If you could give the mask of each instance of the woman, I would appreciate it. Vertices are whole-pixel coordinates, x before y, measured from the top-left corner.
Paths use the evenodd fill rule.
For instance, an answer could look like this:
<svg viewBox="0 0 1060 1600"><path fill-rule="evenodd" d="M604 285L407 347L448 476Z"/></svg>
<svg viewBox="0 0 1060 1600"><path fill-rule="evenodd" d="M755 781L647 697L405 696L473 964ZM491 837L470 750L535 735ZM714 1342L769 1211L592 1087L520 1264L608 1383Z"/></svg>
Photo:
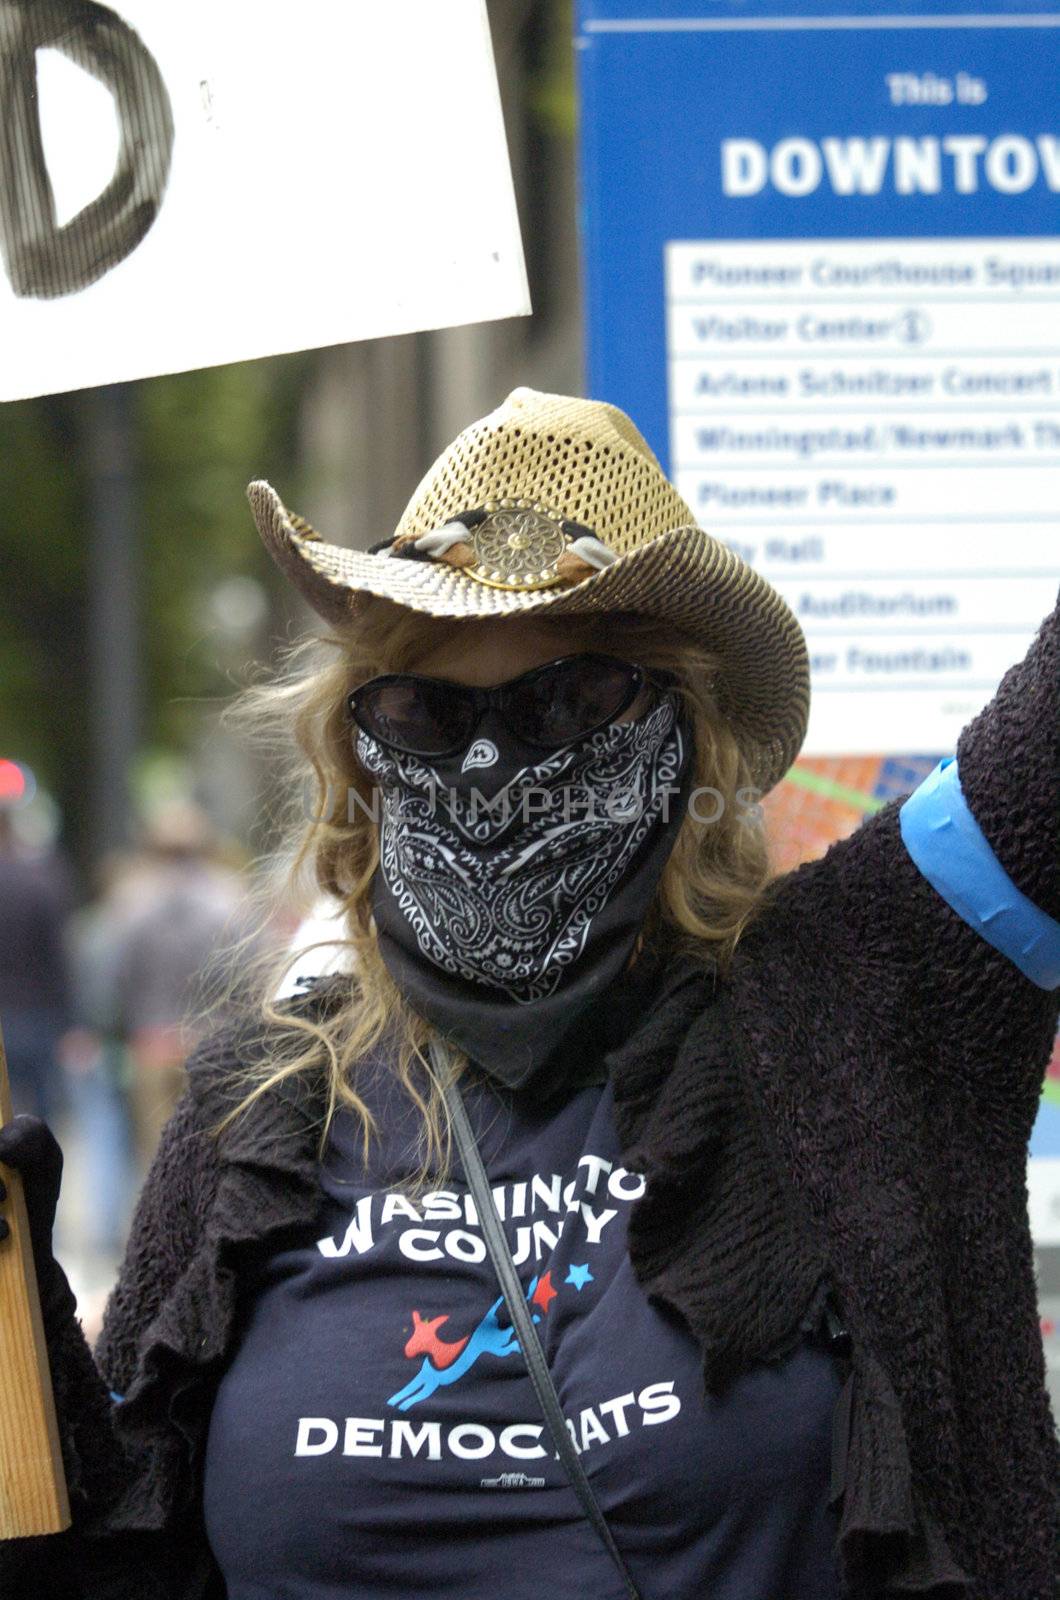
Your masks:
<svg viewBox="0 0 1060 1600"><path fill-rule="evenodd" d="M60 1159L44 1125L22 1119L0 1134L0 1158L25 1174L75 1521L67 1535L0 1546L4 1594L230 1596L581 1594L788 1600L901 1595L1037 1600L1056 1595L1059 1454L1045 1383L1026 1210L1025 1151L1058 1018L1060 608L941 767L904 805L893 801L819 861L770 882L756 803L795 759L805 730L809 681L802 633L778 594L695 524L629 419L609 406L520 390L447 449L416 491L394 539L363 555L328 545L260 483L250 499L272 553L332 627L327 660L276 693L314 778L301 857L345 908L349 970L245 1018L199 1050L146 1184L94 1362L49 1245ZM539 1341L558 1397L558 1421L534 1353ZM475 1205L476 1148L493 1198Z"/></svg>

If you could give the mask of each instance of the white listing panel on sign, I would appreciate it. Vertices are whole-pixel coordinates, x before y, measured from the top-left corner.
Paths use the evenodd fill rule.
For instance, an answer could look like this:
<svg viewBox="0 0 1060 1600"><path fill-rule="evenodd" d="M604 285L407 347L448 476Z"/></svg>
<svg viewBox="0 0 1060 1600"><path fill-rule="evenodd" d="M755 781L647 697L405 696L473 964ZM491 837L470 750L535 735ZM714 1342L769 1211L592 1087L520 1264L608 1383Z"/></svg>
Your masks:
<svg viewBox="0 0 1060 1600"><path fill-rule="evenodd" d="M805 755L908 747L912 727L923 750L951 749L965 720L980 708L1054 603L1060 576L1060 240L1043 238L920 239L673 241L666 249L670 453L674 479L699 521L775 582L802 623L810 650L815 698Z"/></svg>

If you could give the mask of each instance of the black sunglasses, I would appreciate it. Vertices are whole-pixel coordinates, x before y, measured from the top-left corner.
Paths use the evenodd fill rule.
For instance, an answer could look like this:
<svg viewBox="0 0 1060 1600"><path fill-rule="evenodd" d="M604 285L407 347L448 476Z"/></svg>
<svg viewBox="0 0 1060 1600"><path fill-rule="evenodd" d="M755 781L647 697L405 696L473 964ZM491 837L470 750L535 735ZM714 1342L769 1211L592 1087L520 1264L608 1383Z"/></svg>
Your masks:
<svg viewBox="0 0 1060 1600"><path fill-rule="evenodd" d="M670 673L651 672L639 665L605 654L585 651L549 662L503 683L487 688L473 687L443 679L404 673L385 674L365 682L347 697L350 714L361 729L384 744L405 753L426 757L444 757L467 747L484 712L495 705L511 732L526 744L552 749L586 737L617 718L633 704L645 683L664 690L675 681Z"/></svg>

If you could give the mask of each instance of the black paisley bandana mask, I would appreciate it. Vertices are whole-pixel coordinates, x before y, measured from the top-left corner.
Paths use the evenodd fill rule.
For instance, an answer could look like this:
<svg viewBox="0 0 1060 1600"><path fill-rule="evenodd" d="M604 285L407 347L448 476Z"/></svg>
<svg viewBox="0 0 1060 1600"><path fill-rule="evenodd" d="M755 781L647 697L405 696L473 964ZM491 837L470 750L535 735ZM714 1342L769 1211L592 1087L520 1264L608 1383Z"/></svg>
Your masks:
<svg viewBox="0 0 1060 1600"><path fill-rule="evenodd" d="M577 1080L596 1033L591 1023L625 971L683 819L692 770L690 728L678 712L679 696L668 692L637 720L614 724L547 756L517 740L491 710L465 752L434 761L389 750L362 730L355 748L379 796L380 863L374 881L373 908L381 956L408 1001L487 1073L510 1087Z"/></svg>

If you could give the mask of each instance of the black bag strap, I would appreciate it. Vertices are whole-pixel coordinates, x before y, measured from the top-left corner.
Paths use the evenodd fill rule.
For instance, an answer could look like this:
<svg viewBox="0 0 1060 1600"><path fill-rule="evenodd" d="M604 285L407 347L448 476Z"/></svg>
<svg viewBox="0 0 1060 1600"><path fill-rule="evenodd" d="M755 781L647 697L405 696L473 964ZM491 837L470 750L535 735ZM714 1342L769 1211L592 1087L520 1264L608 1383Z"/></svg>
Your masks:
<svg viewBox="0 0 1060 1600"><path fill-rule="evenodd" d="M565 1423L561 1406L494 1204L492 1193L452 1068L448 1049L435 1038L428 1043L431 1060L438 1074L457 1145L483 1233L519 1344L554 1446L585 1513L623 1579L630 1600L642 1599L619 1551L585 1473Z"/></svg>
<svg viewBox="0 0 1060 1600"><path fill-rule="evenodd" d="M833 1410L829 1505L836 1509L846 1487L848 1460L854 1401L855 1371L852 1354L852 1338L839 1308L835 1303L834 1285L824 1307L823 1320L831 1352L836 1359L844 1376L844 1382Z"/></svg>

